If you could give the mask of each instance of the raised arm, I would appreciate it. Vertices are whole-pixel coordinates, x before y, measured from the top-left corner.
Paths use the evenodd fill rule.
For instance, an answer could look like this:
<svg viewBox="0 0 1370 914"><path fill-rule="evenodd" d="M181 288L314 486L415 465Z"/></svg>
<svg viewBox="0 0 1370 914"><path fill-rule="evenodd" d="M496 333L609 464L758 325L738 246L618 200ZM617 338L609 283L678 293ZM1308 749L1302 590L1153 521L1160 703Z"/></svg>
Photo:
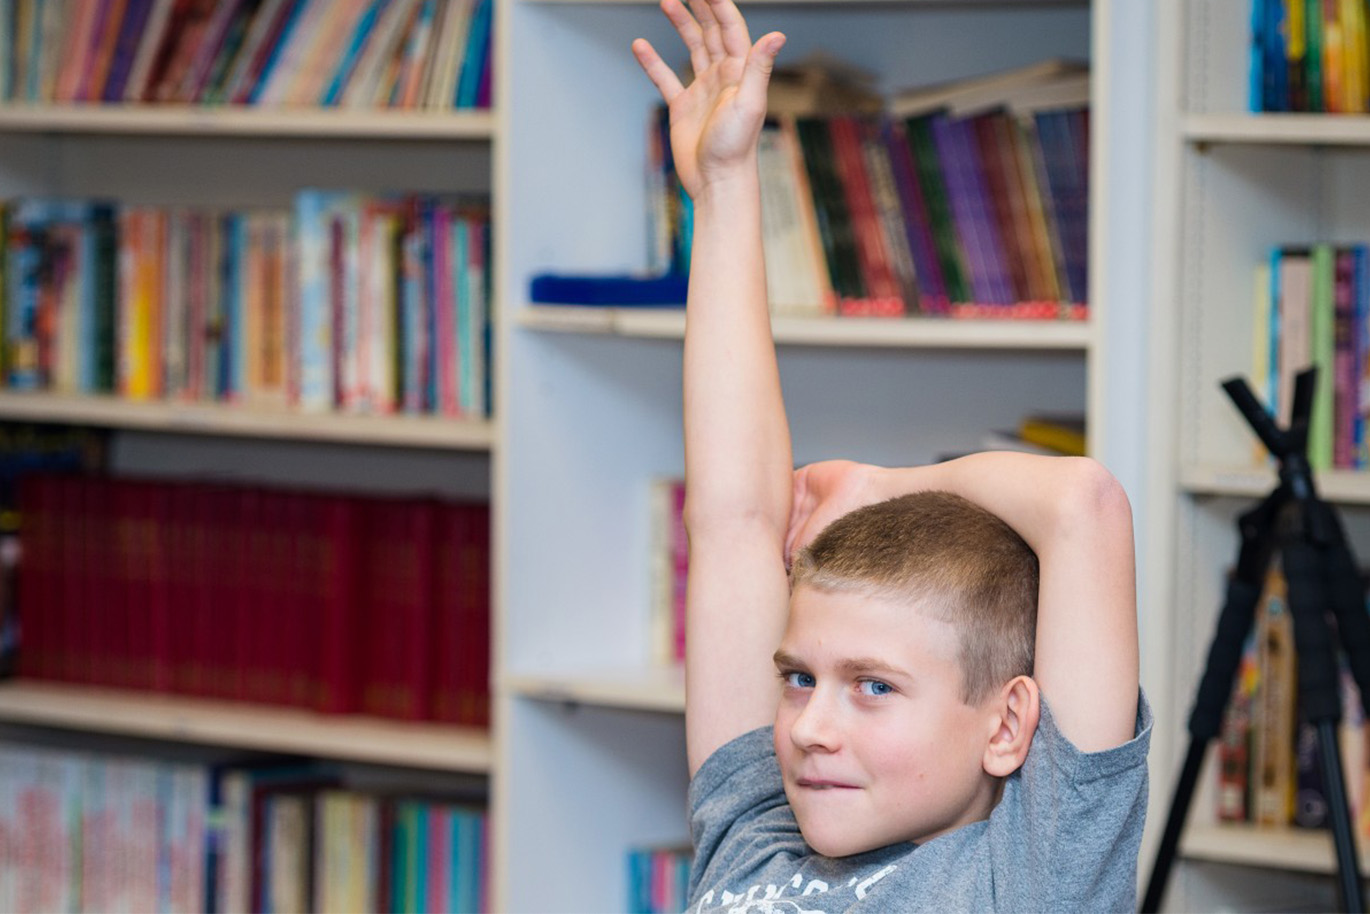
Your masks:
<svg viewBox="0 0 1370 914"><path fill-rule="evenodd" d="M1124 743L1133 736L1137 705L1139 668L1135 589L1135 563L1130 505L1120 485L1103 466L1087 458L1048 457L992 451L923 467L890 469L830 461L801 469L795 476L795 513L792 522L791 547L807 542L832 520L855 507L914 491L938 489L961 495L999 516L1019 533L1039 557L1040 579L1034 676L1063 733L1084 751L1098 751Z"/></svg>
<svg viewBox="0 0 1370 914"><path fill-rule="evenodd" d="M686 717L689 766L692 774L714 750L742 732L773 722L778 690L771 657L783 631L789 596L782 552L790 509L792 456L768 316L762 245L757 150L770 72L785 37L773 32L752 44L743 18L730 0L693 0L693 15L677 0L662 0L661 6L689 50L695 80L686 89L646 40L634 41L633 52L670 107L673 154L681 181L695 204L684 358L685 519L691 545L687 598Z"/></svg>

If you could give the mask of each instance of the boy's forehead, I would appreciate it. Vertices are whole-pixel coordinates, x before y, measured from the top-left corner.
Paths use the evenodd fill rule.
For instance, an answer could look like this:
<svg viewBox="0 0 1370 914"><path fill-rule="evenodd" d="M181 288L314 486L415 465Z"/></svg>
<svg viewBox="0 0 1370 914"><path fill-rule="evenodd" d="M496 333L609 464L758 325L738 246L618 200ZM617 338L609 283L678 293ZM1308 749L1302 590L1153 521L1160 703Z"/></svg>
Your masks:
<svg viewBox="0 0 1370 914"><path fill-rule="evenodd" d="M797 654L820 648L852 658L886 657L903 659L910 652L922 654L930 651L948 657L956 657L959 639L953 626L906 602L854 591L828 591L802 586L792 593L786 628L781 644L782 653Z"/></svg>

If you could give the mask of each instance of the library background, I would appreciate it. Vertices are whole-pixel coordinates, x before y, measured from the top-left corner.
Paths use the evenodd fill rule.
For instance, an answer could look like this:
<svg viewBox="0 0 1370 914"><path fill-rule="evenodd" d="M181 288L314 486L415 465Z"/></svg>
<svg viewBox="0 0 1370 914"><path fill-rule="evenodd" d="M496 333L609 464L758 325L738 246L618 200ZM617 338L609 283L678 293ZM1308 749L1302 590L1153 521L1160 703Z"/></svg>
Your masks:
<svg viewBox="0 0 1370 914"><path fill-rule="evenodd" d="M689 210L674 183L654 91L628 52L633 37L678 47L655 3L614 0L6 0L0 17L0 911L678 911L688 868L681 674L680 365ZM1322 495L1339 506L1355 546L1370 550L1365 434L1370 160L1365 4L1230 0L1135 4L1101 0L760 0L744 5L753 33L787 32L760 156L771 306L798 462L838 456L900 465L993 447L1095 455L1129 489L1137 525L1143 681L1156 710L1145 876L1186 742L1184 724L1237 542L1234 518L1274 485L1274 475L1218 381L1241 373L1276 410L1288 410L1290 372L1312 362L1331 380L1315 407L1311 451ZM1192 807L1165 910L1324 910L1334 904L1332 847L1304 778L1279 582L1271 582L1223 729ZM1341 732L1362 844L1370 843L1364 740L1354 699Z"/></svg>

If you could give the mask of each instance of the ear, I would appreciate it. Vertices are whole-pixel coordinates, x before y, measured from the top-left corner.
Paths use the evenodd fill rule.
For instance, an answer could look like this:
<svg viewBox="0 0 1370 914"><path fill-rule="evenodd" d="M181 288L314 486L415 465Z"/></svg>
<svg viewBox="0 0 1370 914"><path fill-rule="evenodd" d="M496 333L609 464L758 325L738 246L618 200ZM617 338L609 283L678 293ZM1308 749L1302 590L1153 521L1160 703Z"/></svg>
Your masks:
<svg viewBox="0 0 1370 914"><path fill-rule="evenodd" d="M991 776L1004 777L1016 771L1024 762L1040 718L1040 695L1038 685L1030 676L1020 675L1004 685L993 701L992 733L983 757L983 769Z"/></svg>

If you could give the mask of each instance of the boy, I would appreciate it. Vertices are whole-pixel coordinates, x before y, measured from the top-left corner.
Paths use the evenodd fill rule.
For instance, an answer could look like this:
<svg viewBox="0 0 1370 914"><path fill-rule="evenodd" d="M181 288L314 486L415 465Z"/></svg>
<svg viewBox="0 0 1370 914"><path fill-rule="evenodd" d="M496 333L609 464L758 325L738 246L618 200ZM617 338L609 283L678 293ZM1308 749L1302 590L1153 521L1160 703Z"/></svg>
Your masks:
<svg viewBox="0 0 1370 914"><path fill-rule="evenodd" d="M687 525L690 537L686 722L694 860L690 911L1131 910L1145 798L1150 715L1139 692L1130 508L1116 480L1091 460L988 453L934 466L889 470L833 460L794 471L766 304L756 154L770 73L785 36L770 32L753 45L733 0L661 0L689 52L695 79L686 88L646 41L633 42L637 59L670 107L673 154L682 184L695 203L684 364Z"/></svg>

